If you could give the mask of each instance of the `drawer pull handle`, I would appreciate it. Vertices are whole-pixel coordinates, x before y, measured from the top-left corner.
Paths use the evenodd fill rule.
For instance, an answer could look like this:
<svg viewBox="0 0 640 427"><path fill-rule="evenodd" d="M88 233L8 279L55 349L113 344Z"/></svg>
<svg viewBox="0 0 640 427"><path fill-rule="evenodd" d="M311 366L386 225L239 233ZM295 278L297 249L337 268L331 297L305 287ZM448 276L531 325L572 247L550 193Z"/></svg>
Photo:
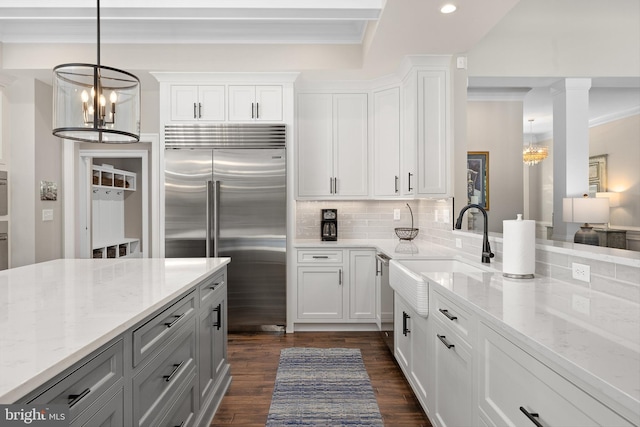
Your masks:
<svg viewBox="0 0 640 427"><path fill-rule="evenodd" d="M177 315L171 316L175 318L172 322L167 322L164 324L168 327L166 328L170 328L176 324L184 315L184 313L180 315Z"/></svg>
<svg viewBox="0 0 640 427"><path fill-rule="evenodd" d="M221 304L217 304L219 305L213 309L214 310L212 311L217 313L217 321L212 325L218 330L220 330L222 323L221 325L221 321L222 309Z"/></svg>
<svg viewBox="0 0 640 427"><path fill-rule="evenodd" d="M450 320L453 321L453 320L457 320L457 317L450 314L449 313L447 309L439 309L440 312Z"/></svg>
<svg viewBox="0 0 640 427"><path fill-rule="evenodd" d="M71 408L78 403L91 392L90 388L87 388L84 390L79 394L72 394L68 396L69 402L68 404L70 409Z"/></svg>
<svg viewBox="0 0 640 427"><path fill-rule="evenodd" d="M214 283L211 287L210 285L209 289L214 290L219 286L223 284L225 282L218 282Z"/></svg>
<svg viewBox="0 0 640 427"><path fill-rule="evenodd" d="M519 409L522 412L526 415L529 420L533 422L533 424L537 426L538 427L545 427L535 418L539 418L539 414L537 413L532 413L528 411L528 410L521 406Z"/></svg>
<svg viewBox="0 0 640 427"><path fill-rule="evenodd" d="M174 369L173 370L169 375L163 376L165 382L170 382L173 378L175 374L179 371L181 367L184 363L184 361L179 364L175 364L173 365Z"/></svg>
<svg viewBox="0 0 640 427"><path fill-rule="evenodd" d="M449 349L454 348L455 346L454 344L450 344L446 339L446 336L437 334L437 336L444 345Z"/></svg>
<svg viewBox="0 0 640 427"><path fill-rule="evenodd" d="M323 256L315 255L311 257L314 259L326 259L330 258L327 256Z"/></svg>

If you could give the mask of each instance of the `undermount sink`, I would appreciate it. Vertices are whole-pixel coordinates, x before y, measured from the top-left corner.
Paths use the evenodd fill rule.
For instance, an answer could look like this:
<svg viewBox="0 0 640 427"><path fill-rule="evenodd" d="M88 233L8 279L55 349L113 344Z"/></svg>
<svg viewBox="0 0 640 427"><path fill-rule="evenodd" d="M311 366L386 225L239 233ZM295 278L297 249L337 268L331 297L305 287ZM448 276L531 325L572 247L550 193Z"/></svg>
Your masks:
<svg viewBox="0 0 640 427"><path fill-rule="evenodd" d="M389 267L389 282L391 287L403 297L406 301L410 303L419 315L427 317L429 310L429 300L428 296L429 288L429 282L424 274L435 273L479 273L492 271L489 267L485 267L476 266L454 258L444 259L439 259L391 259Z"/></svg>

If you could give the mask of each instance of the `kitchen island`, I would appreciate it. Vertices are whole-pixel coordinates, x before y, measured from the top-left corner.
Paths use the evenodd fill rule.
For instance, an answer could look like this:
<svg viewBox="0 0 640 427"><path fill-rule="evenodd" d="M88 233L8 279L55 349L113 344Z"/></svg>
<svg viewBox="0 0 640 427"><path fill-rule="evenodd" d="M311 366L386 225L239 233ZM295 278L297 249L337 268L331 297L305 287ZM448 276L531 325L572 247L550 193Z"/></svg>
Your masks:
<svg viewBox="0 0 640 427"><path fill-rule="evenodd" d="M105 415L112 425L155 425L167 421L187 421L186 425L208 424L231 380L226 355L226 268L230 258L190 258L186 259L62 259L6 270L0 273L0 403L68 403L72 425L83 425L97 421L93 416L106 406L116 408Z"/></svg>

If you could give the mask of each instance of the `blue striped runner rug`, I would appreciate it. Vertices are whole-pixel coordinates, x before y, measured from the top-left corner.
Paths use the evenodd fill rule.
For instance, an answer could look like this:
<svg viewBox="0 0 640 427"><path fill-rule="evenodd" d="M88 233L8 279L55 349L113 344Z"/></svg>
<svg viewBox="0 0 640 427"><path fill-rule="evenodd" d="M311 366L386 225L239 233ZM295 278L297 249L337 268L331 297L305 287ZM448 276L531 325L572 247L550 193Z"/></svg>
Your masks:
<svg viewBox="0 0 640 427"><path fill-rule="evenodd" d="M359 349L337 348L326 349L314 348L295 348L282 349L272 399L266 427L293 426L384 426L381 414Z"/></svg>

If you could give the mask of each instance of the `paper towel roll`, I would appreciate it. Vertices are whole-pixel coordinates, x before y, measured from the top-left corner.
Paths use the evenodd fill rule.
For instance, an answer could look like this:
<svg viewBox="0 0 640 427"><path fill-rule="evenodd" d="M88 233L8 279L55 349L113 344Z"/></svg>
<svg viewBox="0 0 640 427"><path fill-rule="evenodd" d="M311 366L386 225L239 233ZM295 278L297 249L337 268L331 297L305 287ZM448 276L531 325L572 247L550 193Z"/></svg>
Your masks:
<svg viewBox="0 0 640 427"><path fill-rule="evenodd" d="M522 220L522 215L518 213L518 219L514 220L503 220L503 275L507 277L516 278L533 278L535 270L535 221L531 220Z"/></svg>

